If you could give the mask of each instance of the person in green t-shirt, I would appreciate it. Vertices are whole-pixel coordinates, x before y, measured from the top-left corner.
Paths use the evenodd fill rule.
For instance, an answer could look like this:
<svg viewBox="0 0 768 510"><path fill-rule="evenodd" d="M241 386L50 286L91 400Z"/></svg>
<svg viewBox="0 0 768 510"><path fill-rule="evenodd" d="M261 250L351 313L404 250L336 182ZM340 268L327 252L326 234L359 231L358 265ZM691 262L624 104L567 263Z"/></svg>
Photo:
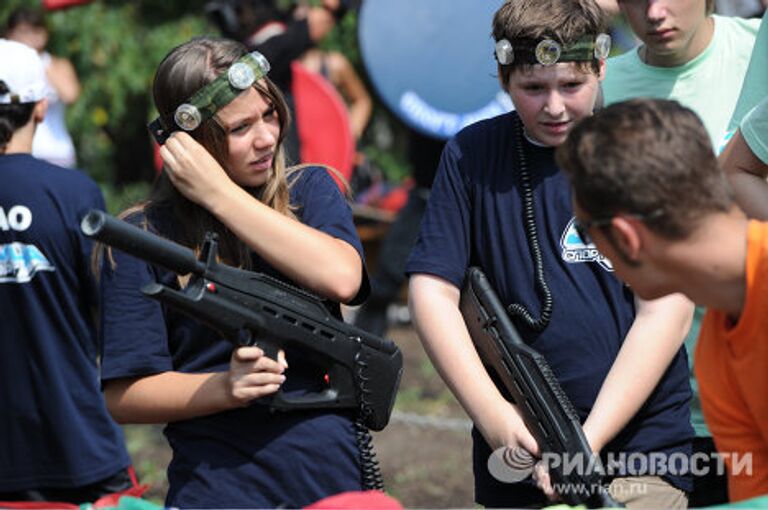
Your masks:
<svg viewBox="0 0 768 510"><path fill-rule="evenodd" d="M747 113L754 108L768 93L768 67L766 63L768 59L768 24L763 17L756 39L749 66L744 79L742 88L731 119L726 137L726 142L737 129Z"/></svg>
<svg viewBox="0 0 768 510"><path fill-rule="evenodd" d="M765 95L763 100L745 116L735 134L722 153L720 159L723 168L727 174L736 199L740 206L750 218L768 220L768 154L768 95Z"/></svg>
<svg viewBox="0 0 768 510"><path fill-rule="evenodd" d="M609 59L607 72L603 87L606 105L637 97L673 99L690 108L700 116L709 134L714 147L718 148L726 132L741 90L761 19L747 19L713 15L714 0L620 0L619 5L628 23L641 42L637 47L619 56Z"/></svg>

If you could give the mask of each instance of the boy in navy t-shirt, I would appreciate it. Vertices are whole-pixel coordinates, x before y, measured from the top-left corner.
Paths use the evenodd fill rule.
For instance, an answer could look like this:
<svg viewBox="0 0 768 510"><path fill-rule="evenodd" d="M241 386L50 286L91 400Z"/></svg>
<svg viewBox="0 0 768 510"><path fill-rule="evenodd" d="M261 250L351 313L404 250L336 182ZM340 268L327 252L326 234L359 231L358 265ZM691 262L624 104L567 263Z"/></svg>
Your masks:
<svg viewBox="0 0 768 510"><path fill-rule="evenodd" d="M121 430L108 414L100 387L93 311L96 303L95 285L89 266L92 243L79 232L80 219L92 208L104 209L104 200L96 184L81 172L55 166L31 156L33 134L46 113L46 83L43 65L35 51L23 44L0 39L0 178L4 184L0 188L0 308L3 312L0 330L0 508L12 501L46 501L77 504L93 502L111 493L128 491L135 496L141 492L131 469Z"/></svg>
<svg viewBox="0 0 768 510"><path fill-rule="evenodd" d="M611 263L591 245L582 244L575 230L568 182L554 162L554 147L562 144L577 121L592 114L611 41L604 34L603 14L594 0L517 0L506 2L495 14L493 27L500 82L511 97L517 111L469 126L448 143L443 155L416 246L407 266L412 310L421 339L437 369L475 423L473 454L477 502L486 506L520 507L542 505L555 493L546 473L537 469L538 490L531 482L508 486L492 476L487 465L493 449L522 448L537 456L539 449L515 406L506 401L484 368L472 344L457 305L466 269L471 265L481 266L508 309L524 340L544 355L582 420L586 438L607 463L611 495L630 506L685 508L692 482L684 465L649 460L688 459L692 434L688 408L690 396L687 365L682 342L691 320L692 304L678 295L655 302L638 301L613 275Z"/></svg>

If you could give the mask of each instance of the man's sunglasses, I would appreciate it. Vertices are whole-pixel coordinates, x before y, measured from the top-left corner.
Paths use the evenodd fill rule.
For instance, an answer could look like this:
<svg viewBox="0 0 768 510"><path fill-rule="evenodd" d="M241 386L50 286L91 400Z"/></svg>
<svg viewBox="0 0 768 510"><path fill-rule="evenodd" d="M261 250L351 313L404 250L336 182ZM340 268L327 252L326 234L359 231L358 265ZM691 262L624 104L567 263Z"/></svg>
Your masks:
<svg viewBox="0 0 768 510"><path fill-rule="evenodd" d="M617 214L607 218L599 218L588 220L583 220L576 217L574 221L574 228L581 239L584 245L589 245L594 243L588 232L592 227L602 227L610 225L612 221L615 217L620 215L625 217L637 219L641 221L647 221L656 219L662 216L665 212L661 209L657 209L648 214Z"/></svg>

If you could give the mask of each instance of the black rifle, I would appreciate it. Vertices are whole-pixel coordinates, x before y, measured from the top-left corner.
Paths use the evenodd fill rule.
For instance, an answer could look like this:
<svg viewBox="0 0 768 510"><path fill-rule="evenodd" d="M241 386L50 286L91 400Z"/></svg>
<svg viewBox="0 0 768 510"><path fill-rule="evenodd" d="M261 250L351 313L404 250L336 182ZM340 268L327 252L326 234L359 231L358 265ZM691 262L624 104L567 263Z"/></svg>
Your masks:
<svg viewBox="0 0 768 510"><path fill-rule="evenodd" d="M402 354L393 342L377 337L333 317L318 297L263 274L239 269L217 262L217 242L214 235L208 234L199 260L192 250L113 217L101 211L92 210L82 219L81 230L87 236L181 275L192 274L188 284L181 292L152 281L141 289L143 294L177 309L215 329L234 344L245 346L258 345L269 357L276 359L279 349L294 348L305 351L314 364L324 369L327 375L325 387L322 391L299 396L285 395L282 390L258 401L278 410L307 409L356 409L365 425L372 430L381 430L388 424L402 372Z"/></svg>
<svg viewBox="0 0 768 510"><path fill-rule="evenodd" d="M551 462L548 467L553 483L563 487L560 497L570 505L584 504L591 508L622 507L608 493L601 483L603 470L600 461L593 453L584 435L580 421L570 401L563 391L543 356L522 341L503 306L483 272L478 267L471 267L467 272L460 300L460 310L477 351L484 364L492 368L521 412L524 423L537 442L543 457L555 456L562 462ZM570 463L562 459L570 459Z"/></svg>

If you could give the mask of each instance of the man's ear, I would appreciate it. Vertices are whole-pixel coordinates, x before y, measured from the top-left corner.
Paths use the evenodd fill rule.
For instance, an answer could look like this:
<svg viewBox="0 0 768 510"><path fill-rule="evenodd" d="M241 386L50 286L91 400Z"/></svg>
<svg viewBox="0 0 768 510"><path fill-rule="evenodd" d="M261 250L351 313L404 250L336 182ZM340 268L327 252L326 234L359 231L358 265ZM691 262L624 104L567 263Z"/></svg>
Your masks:
<svg viewBox="0 0 768 510"><path fill-rule="evenodd" d="M612 234L615 242L618 247L631 262L640 262L643 247L643 237L640 231L642 221L618 215L611 220Z"/></svg>
<svg viewBox="0 0 768 510"><path fill-rule="evenodd" d="M497 65L497 74L498 80L500 87L505 93L509 94L508 83L505 83L503 76L502 69L500 65Z"/></svg>
<svg viewBox="0 0 768 510"><path fill-rule="evenodd" d="M48 102L47 97L37 102L33 110L33 118L36 124L41 123L44 119L47 112L48 106Z"/></svg>
<svg viewBox="0 0 768 510"><path fill-rule="evenodd" d="M599 62L599 70L598 79L599 81L603 81L606 75L606 70L607 66L606 63L606 59L600 59Z"/></svg>

